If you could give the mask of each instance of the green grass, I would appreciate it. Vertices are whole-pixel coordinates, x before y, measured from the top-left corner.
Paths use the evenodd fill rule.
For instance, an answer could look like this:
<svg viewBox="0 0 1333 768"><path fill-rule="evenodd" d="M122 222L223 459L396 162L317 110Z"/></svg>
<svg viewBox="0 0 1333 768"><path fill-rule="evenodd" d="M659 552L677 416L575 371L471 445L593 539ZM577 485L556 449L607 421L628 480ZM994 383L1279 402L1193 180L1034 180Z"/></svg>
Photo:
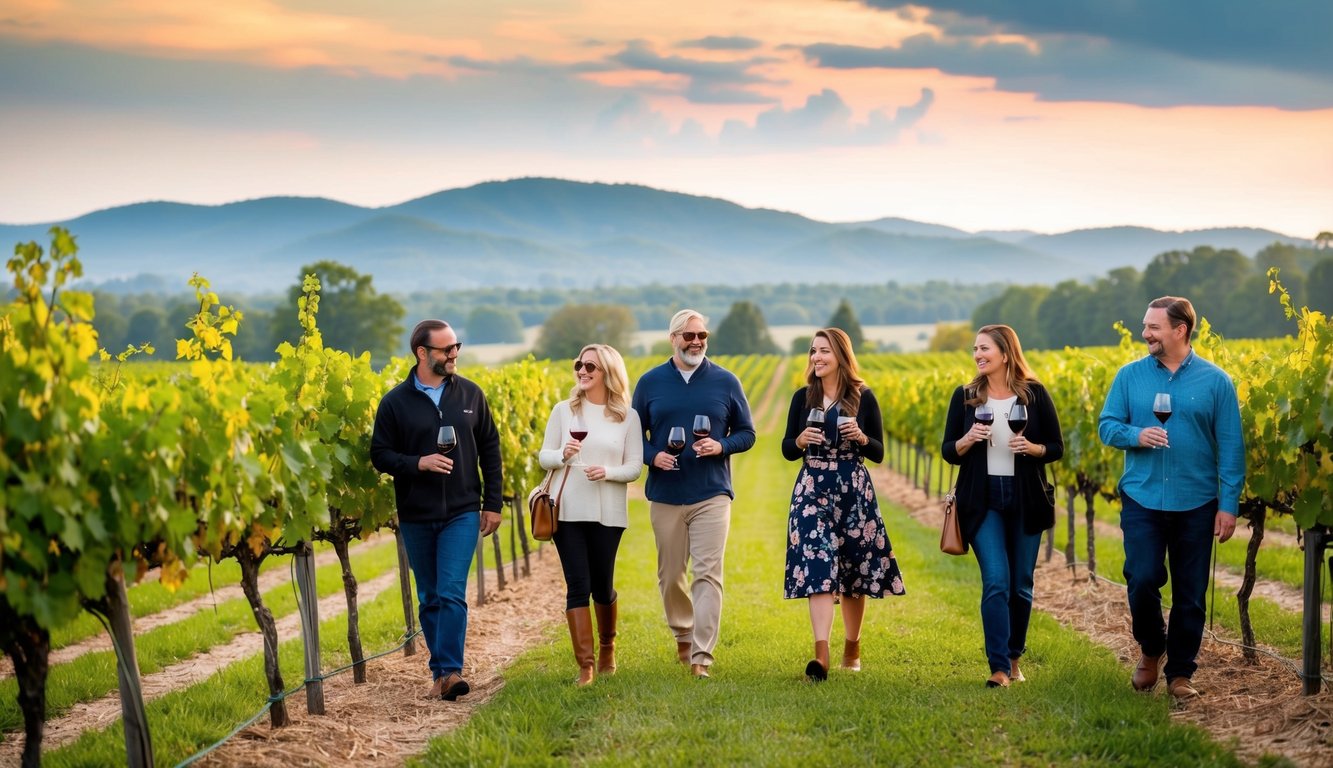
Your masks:
<svg viewBox="0 0 1333 768"><path fill-rule="evenodd" d="M256 714L268 698L261 653L225 668L204 682L164 696L146 705L156 764L171 767L229 734L234 728ZM123 727L119 721L106 729L87 732L75 742L42 755L44 767L84 766L103 766L114 761L107 756L124 756ZM376 599L361 605L361 633L367 655L386 650L401 642L403 619L401 598L397 588L382 592ZM345 615L321 621L321 646L324 670L331 670L351 662L346 650ZM304 677L301 640L296 637L280 644L280 665L288 688L295 688ZM304 707L304 694L289 700L287 706ZM375 685L372 671L369 685Z"/></svg>
<svg viewBox="0 0 1333 768"><path fill-rule="evenodd" d="M219 603L216 611L205 610L181 622L157 628L137 636L135 646L141 674L151 674L229 641L239 634L255 630L255 622L248 603L243 597ZM97 699L116 689L117 685L115 654L109 650L85 654L67 663L52 666L47 684L47 718L61 716L77 703ZM390 539L359 551L353 562L353 571L362 582L396 567L396 547ZM23 719L17 704L17 681L12 677L0 682L0 732L22 729ZM293 585L289 582L263 594L264 602L277 620L297 610ZM335 561L316 570L317 591L321 597L342 592L341 568ZM272 558L284 568L291 558Z"/></svg>
<svg viewBox="0 0 1333 768"><path fill-rule="evenodd" d="M506 674L506 688L461 730L434 740L417 765L503 764L520 765L865 765L1083 764L1096 765L1239 765L1237 759L1195 727L1173 724L1166 698L1135 695L1113 654L1043 615L1035 617L1030 639L1029 681L1006 691L983 688L988 673L978 613L979 580L972 560L938 555L937 532L911 521L899 509L884 510L910 594L870 602L862 640L865 671L856 675L835 669L827 683L812 686L801 675L811 651L807 603L781 599L787 502L796 467L779 458L775 437L765 436L752 452L735 460L737 491L727 557L723 631L711 680L693 681L677 662L656 591L653 541L644 503L635 503L619 559L622 627L618 645L620 672L583 690L570 685L576 670L563 628L553 628L550 643L527 652ZM834 622L835 658L841 636L840 622Z"/></svg>

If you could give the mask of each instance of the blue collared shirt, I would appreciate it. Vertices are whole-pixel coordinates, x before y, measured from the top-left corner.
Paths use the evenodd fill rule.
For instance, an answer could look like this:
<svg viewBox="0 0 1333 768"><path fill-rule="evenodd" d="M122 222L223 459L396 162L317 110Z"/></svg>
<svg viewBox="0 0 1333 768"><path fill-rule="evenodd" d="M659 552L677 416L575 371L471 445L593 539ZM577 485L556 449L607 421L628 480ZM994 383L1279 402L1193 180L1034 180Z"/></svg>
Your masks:
<svg viewBox="0 0 1333 768"><path fill-rule="evenodd" d="M1233 382L1217 365L1196 356L1192 349L1174 373L1152 356L1125 365L1117 372L1100 416L1099 435L1105 445L1125 450L1125 467L1118 488L1146 508L1168 511L1191 510L1217 499L1219 511L1236 515L1245 479L1245 450L1238 401ZM1139 435L1145 428L1159 424L1152 411L1154 395L1160 391L1171 394L1173 411L1166 425L1170 448L1154 449L1139 446Z"/></svg>
<svg viewBox="0 0 1333 768"><path fill-rule="evenodd" d="M436 387L429 387L423 384L417 377L415 371L412 372L412 380L417 390L423 392L429 396L438 410L441 397L444 390L448 383L448 378L444 379L440 385Z"/></svg>

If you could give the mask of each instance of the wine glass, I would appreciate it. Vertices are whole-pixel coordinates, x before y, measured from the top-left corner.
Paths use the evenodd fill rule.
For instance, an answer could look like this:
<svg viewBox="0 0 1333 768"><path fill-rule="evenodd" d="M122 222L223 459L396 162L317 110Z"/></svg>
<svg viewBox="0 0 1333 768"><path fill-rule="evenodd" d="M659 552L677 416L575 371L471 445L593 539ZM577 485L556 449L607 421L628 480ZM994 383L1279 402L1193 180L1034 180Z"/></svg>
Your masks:
<svg viewBox="0 0 1333 768"><path fill-rule="evenodd" d="M1160 392L1155 394L1152 408L1154 415L1162 425L1165 432L1165 425L1172 413L1172 405L1170 393ZM1169 445L1161 447L1169 447Z"/></svg>
<svg viewBox="0 0 1333 768"><path fill-rule="evenodd" d="M1019 403L1015 403L1011 408L1007 417L1007 422L1010 429L1015 435L1021 435L1028 422L1028 415L1026 405Z"/></svg>
<svg viewBox="0 0 1333 768"><path fill-rule="evenodd" d="M825 426L825 412L823 408L817 407L810 409L807 418L807 427L817 428L821 430L820 443L822 445L824 440L823 433ZM807 448L807 453L809 453L810 446L808 443Z"/></svg>
<svg viewBox="0 0 1333 768"><path fill-rule="evenodd" d="M444 454L450 453L457 446L457 437L455 427L448 425L443 425L439 427L437 435L437 448L439 453Z"/></svg>
<svg viewBox="0 0 1333 768"><path fill-rule="evenodd" d="M686 444L684 428L678 426L676 427L671 427L666 445L666 449L667 453L674 457L676 464L670 469L673 471L679 470L678 461L678 457L684 450Z"/></svg>
<svg viewBox="0 0 1333 768"><path fill-rule="evenodd" d="M697 438L706 438L710 436L711 432L711 422L709 416L700 414L694 417L693 426L693 435Z"/></svg>
<svg viewBox="0 0 1333 768"><path fill-rule="evenodd" d="M994 423L994 412L990 405L984 403L977 406L975 410L974 417L977 422L989 427ZM988 445L993 445L993 441L988 438Z"/></svg>
<svg viewBox="0 0 1333 768"><path fill-rule="evenodd" d="M580 442L588 437L588 428L582 414L574 414L569 427L569 433L571 438ZM581 451L575 453L569 466L581 467L586 466L581 459Z"/></svg>

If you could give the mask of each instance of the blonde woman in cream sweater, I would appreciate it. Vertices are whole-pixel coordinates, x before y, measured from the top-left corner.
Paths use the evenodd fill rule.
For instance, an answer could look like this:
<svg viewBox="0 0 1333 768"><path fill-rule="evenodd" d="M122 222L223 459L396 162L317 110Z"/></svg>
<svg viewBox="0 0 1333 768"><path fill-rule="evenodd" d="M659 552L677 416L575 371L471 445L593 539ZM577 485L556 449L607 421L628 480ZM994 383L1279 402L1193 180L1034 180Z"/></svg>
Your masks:
<svg viewBox="0 0 1333 768"><path fill-rule="evenodd" d="M558 550L567 586L566 613L575 659L579 666L578 686L590 685L598 674L615 673L614 643L617 619L616 592L613 585L615 562L620 539L628 524L627 485L638 478L642 470L642 433L638 413L630 407L628 377L622 356L610 345L592 344L585 346L573 363L575 382L569 398L556 405L548 422L539 461L544 470L559 469L552 483L552 494L559 492L559 524L553 539ZM600 644L594 660L590 603L595 610Z"/></svg>

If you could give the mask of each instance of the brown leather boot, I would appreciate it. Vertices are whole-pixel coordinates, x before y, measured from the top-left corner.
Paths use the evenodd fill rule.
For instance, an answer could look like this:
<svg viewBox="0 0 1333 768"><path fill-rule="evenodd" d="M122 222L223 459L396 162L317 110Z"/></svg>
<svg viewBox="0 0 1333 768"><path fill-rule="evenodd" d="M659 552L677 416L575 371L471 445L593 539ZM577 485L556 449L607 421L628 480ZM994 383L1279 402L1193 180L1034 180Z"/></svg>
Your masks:
<svg viewBox="0 0 1333 768"><path fill-rule="evenodd" d="M844 640L844 647L842 663L842 668L852 671L861 671L860 652L860 645L859 640Z"/></svg>
<svg viewBox="0 0 1333 768"><path fill-rule="evenodd" d="M569 610L566 613L575 659L579 666L580 670L576 683L577 686L585 686L593 682L596 675L592 631L592 621L590 609L585 606Z"/></svg>
<svg viewBox="0 0 1333 768"><path fill-rule="evenodd" d="M815 658L808 662L805 672L807 678L814 682L822 681L827 679L830 660L829 653L828 640L814 642L814 652Z"/></svg>
<svg viewBox="0 0 1333 768"><path fill-rule="evenodd" d="M1160 666L1164 653L1153 657L1142 653L1140 660L1132 677L1132 684L1134 689L1140 691L1148 691L1153 689L1158 682L1160 673Z"/></svg>
<svg viewBox="0 0 1333 768"><path fill-rule="evenodd" d="M614 674L616 670L615 651L615 641L617 630L618 611L617 607L618 601L614 601L608 604L593 603L597 621L597 628L600 642L598 651L597 670L598 674L606 675Z"/></svg>

